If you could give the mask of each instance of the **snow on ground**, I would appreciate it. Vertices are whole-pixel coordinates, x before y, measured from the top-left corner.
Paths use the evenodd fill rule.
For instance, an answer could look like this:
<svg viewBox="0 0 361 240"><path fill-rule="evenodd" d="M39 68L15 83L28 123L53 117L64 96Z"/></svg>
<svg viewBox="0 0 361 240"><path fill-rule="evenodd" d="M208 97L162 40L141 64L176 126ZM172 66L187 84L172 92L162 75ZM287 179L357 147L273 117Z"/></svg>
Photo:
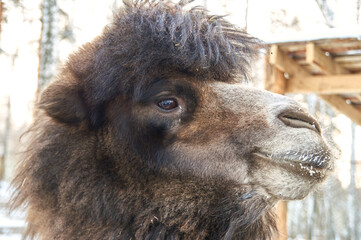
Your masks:
<svg viewBox="0 0 361 240"><path fill-rule="evenodd" d="M5 235L0 235L0 240L21 240L21 234L7 234Z"/></svg>
<svg viewBox="0 0 361 240"><path fill-rule="evenodd" d="M18 211L10 214L9 212L8 205L11 194L11 189L9 183L4 181L0 181L0 240L21 240L21 233L24 228L26 224L24 220L25 216L24 212Z"/></svg>

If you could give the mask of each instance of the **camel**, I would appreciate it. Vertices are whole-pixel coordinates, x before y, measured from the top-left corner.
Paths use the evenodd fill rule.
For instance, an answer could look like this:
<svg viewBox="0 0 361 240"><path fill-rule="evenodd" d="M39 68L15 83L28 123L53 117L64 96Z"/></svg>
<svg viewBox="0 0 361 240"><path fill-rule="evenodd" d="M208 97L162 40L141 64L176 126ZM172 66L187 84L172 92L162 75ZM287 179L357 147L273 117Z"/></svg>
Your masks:
<svg viewBox="0 0 361 240"><path fill-rule="evenodd" d="M250 67L257 54L260 41L235 27L222 17L209 14L205 9L198 7L190 8L184 2L174 3L167 1L128 1L115 15L113 21L101 35L71 55L56 79L41 94L34 122L27 134L27 147L13 183L16 189L12 207L26 206L28 226L25 235L30 239L86 240L145 239L270 239L276 231L274 205L280 200L302 199L324 180L332 169L333 157L317 121L292 99L246 85Z"/></svg>

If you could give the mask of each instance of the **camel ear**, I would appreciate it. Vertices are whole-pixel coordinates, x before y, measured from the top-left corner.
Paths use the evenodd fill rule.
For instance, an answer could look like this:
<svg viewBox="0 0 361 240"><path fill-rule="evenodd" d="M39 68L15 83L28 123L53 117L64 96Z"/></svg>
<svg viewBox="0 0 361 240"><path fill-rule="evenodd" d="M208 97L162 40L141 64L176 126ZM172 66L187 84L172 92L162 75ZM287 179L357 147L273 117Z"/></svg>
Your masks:
<svg viewBox="0 0 361 240"><path fill-rule="evenodd" d="M67 86L52 84L48 88L44 90L41 96L39 104L39 108L44 110L48 115L58 121L69 124L77 124L81 122L86 119L88 115L88 111L85 102L84 98L79 90L73 89Z"/></svg>

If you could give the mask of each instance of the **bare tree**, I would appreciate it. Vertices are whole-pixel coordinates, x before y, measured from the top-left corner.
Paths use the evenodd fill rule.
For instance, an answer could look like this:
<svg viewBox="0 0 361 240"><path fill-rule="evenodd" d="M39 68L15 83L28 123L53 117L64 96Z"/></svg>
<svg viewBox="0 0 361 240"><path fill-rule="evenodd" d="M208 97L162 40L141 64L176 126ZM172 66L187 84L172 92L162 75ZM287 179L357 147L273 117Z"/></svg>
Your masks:
<svg viewBox="0 0 361 240"><path fill-rule="evenodd" d="M246 32L248 28L248 11L249 5L248 0L246 0L246 2L245 6L246 4L245 8L246 6L245 13L245 27L244 28Z"/></svg>
<svg viewBox="0 0 361 240"><path fill-rule="evenodd" d="M0 0L0 41L1 39L1 32L2 24L3 16L2 18L3 13L2 15L3 11L3 4L2 0Z"/></svg>
<svg viewBox="0 0 361 240"><path fill-rule="evenodd" d="M39 62L38 85L38 93L52 80L55 74L56 69L58 61L57 51L56 46L58 39L58 35L59 29L58 25L59 19L58 21L59 10L57 0L43 0L41 7L42 15L41 19L42 27L39 48Z"/></svg>
<svg viewBox="0 0 361 240"><path fill-rule="evenodd" d="M357 3L356 8L356 20L359 25L360 23L359 18L360 14L361 0L357 0L356 5Z"/></svg>
<svg viewBox="0 0 361 240"><path fill-rule="evenodd" d="M356 124L352 122L351 127L351 148L350 169L350 184L348 190L348 205L347 203L348 209L348 214L349 222L348 220L349 234L349 239L351 240L358 239L357 236L357 227L356 222L357 214L355 210L356 209L355 194L356 194L355 177L356 169L355 171L356 166L355 153L355 134Z"/></svg>
<svg viewBox="0 0 361 240"><path fill-rule="evenodd" d="M329 28L333 28L335 27L333 23L334 19L334 13L332 9L331 9L329 5L328 0L316 0L317 3L325 20L327 26L331 27Z"/></svg>
<svg viewBox="0 0 361 240"><path fill-rule="evenodd" d="M203 4L204 8L207 8L207 0L203 0Z"/></svg>
<svg viewBox="0 0 361 240"><path fill-rule="evenodd" d="M288 15L286 10L284 9L279 9L279 10L271 12L271 32L274 33L287 32L291 29L299 32L300 28L299 20L297 16Z"/></svg>
<svg viewBox="0 0 361 240"><path fill-rule="evenodd" d="M5 123L3 133L2 131L2 136L0 150L0 180L3 180L5 172L5 160L7 155L8 149L8 141L11 124L11 108L10 97L9 95L7 102L7 106Z"/></svg>

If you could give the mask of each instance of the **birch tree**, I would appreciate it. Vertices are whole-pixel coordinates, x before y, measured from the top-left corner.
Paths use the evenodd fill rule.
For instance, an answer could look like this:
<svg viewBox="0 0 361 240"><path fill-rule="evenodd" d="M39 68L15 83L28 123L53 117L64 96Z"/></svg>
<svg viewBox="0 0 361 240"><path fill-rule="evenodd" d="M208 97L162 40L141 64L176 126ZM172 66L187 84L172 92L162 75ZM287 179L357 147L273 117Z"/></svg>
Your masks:
<svg viewBox="0 0 361 240"><path fill-rule="evenodd" d="M333 21L334 23L334 12L331 8L329 4L330 1L328 0L315 0L325 20L326 25L331 28L333 28L335 27Z"/></svg>
<svg viewBox="0 0 361 240"><path fill-rule="evenodd" d="M6 117L4 127L2 134L1 144L0 149L0 180L3 180L5 172L5 160L7 156L8 150L8 141L10 129L11 121L11 110L10 95L7 100L6 113Z"/></svg>
<svg viewBox="0 0 361 240"><path fill-rule="evenodd" d="M356 195L355 177L356 169L355 171L356 166L355 151L355 135L356 125L355 123L351 123L351 146L350 167L350 184L348 190L348 202L347 206L349 222L348 220L349 236L349 240L354 240L358 239L357 236L358 235L357 226L356 221L357 223L356 199L355 201Z"/></svg>
<svg viewBox="0 0 361 240"><path fill-rule="evenodd" d="M2 18L3 14L3 4L2 0L0 0L0 41L1 39L1 32L2 26L3 16Z"/></svg>
<svg viewBox="0 0 361 240"><path fill-rule="evenodd" d="M360 14L361 0L357 0L356 3L356 20L359 25L360 23Z"/></svg>
<svg viewBox="0 0 361 240"><path fill-rule="evenodd" d="M244 29L247 33L248 27L248 11L249 5L248 0L246 0L245 6L246 4L245 8L246 6L245 13L245 25Z"/></svg>
<svg viewBox="0 0 361 240"><path fill-rule="evenodd" d="M57 50L56 46L58 41L58 34L59 30L58 23L59 10L57 0L43 0L41 7L42 16L41 17L42 28L41 31L41 35L39 43L39 62L38 85L38 93L52 80L55 74L56 69L58 61L58 57Z"/></svg>

